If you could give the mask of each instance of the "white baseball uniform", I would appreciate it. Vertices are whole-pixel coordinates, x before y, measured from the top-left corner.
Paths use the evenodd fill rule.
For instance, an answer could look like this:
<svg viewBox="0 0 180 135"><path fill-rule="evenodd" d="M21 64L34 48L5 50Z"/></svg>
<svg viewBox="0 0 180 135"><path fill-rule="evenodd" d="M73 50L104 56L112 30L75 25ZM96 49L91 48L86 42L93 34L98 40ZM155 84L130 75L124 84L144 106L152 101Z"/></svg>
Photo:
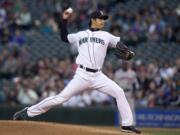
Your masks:
<svg viewBox="0 0 180 135"><path fill-rule="evenodd" d="M77 33L69 34L68 35L68 40L71 45L76 45L79 53L76 59L76 63L79 65L73 78L65 88L58 95L49 97L45 99L39 103L28 108L27 112L29 117L33 117L37 115L39 115L47 111L54 106L58 105L63 103L69 99L74 95L79 93L87 89L94 89L98 90L115 98L116 99L119 111L122 118L122 125L124 126L128 126L133 125L133 116L129 105L126 99L123 89L121 88L114 82L101 72L102 66L106 55L107 49L109 46L115 48L117 43L120 41L120 37L118 37L114 36L107 32L99 30L100 31L92 31L88 29L88 30L81 31Z"/></svg>

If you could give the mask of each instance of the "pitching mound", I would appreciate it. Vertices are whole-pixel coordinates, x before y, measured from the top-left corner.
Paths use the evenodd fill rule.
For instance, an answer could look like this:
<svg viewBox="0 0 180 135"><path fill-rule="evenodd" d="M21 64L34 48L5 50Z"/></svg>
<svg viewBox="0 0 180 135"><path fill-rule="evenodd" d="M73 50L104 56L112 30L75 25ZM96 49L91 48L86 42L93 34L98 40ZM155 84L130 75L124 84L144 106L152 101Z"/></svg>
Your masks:
<svg viewBox="0 0 180 135"><path fill-rule="evenodd" d="M25 121L0 121L0 134L3 135L134 135L132 134L128 134L120 132L121 131L117 128L110 128L110 129L94 127L75 125L58 124L52 123L39 122Z"/></svg>

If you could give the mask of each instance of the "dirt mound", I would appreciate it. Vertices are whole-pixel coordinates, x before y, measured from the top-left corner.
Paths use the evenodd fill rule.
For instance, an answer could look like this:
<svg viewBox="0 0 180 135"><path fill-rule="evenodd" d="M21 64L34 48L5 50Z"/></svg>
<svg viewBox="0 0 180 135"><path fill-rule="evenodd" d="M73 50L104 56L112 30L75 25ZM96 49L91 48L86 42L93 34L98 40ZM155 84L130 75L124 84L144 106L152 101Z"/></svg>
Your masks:
<svg viewBox="0 0 180 135"><path fill-rule="evenodd" d="M109 129L102 128L85 126L75 125L62 124L50 123L41 122L23 121L0 121L0 134L3 135L129 135L131 134L127 134L120 132L121 131L117 128L107 128Z"/></svg>

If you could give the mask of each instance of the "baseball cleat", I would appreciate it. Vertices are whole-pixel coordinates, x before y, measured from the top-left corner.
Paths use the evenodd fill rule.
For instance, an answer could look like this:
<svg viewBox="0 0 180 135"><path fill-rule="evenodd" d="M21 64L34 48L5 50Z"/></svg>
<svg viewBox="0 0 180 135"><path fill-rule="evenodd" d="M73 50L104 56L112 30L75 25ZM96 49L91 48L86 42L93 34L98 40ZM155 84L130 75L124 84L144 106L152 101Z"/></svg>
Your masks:
<svg viewBox="0 0 180 135"><path fill-rule="evenodd" d="M121 129L122 132L129 133L133 133L140 134L142 132L133 126L122 126Z"/></svg>
<svg viewBox="0 0 180 135"><path fill-rule="evenodd" d="M28 107L25 108L17 112L13 115L13 120L26 120L28 118L27 111Z"/></svg>

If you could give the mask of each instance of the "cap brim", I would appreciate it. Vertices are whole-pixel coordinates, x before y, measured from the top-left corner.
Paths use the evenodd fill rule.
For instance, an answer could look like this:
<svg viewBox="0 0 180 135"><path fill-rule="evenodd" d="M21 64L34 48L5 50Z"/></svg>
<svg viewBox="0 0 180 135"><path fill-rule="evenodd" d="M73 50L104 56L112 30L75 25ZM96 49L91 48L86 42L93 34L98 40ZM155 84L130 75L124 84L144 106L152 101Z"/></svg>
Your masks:
<svg viewBox="0 0 180 135"><path fill-rule="evenodd" d="M98 17L91 17L91 19L96 19L97 18L105 20L107 20L109 17L106 15Z"/></svg>
<svg viewBox="0 0 180 135"><path fill-rule="evenodd" d="M107 20L109 17L106 15L102 16L103 21L104 20Z"/></svg>

